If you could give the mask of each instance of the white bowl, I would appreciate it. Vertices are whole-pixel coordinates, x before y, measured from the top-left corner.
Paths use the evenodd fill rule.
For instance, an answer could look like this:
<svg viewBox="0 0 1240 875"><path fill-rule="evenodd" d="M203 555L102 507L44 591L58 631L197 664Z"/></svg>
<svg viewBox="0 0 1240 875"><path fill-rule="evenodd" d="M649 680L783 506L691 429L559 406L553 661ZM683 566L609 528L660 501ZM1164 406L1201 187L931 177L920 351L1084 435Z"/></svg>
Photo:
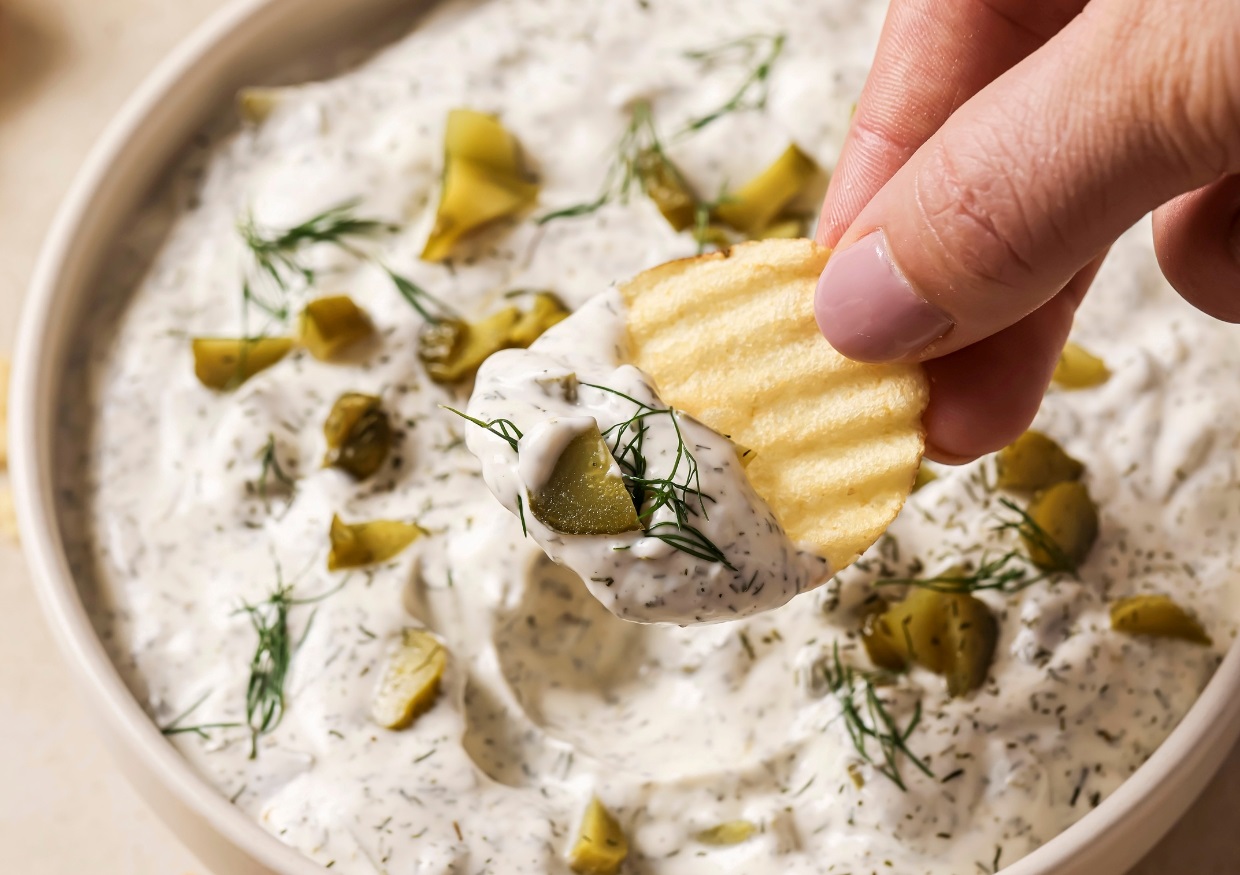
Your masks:
<svg viewBox="0 0 1240 875"><path fill-rule="evenodd" d="M146 80L97 144L60 209L38 263L20 329L12 396L12 474L27 552L46 618L97 716L100 730L134 786L206 864L228 875L321 875L325 870L277 840L233 806L193 770L153 725L120 677L95 632L67 562L53 497L54 433L64 360L77 313L88 311L93 278L113 236L200 127L241 85L259 81L281 62L327 48L399 8L410 9L410 0L239 0L212 19L185 42ZM1141 858L1188 807L1220 765L1240 731L1240 651L1233 647L1203 694L1179 726L1140 770L1079 823L1003 872L1007 875L1120 875Z"/></svg>

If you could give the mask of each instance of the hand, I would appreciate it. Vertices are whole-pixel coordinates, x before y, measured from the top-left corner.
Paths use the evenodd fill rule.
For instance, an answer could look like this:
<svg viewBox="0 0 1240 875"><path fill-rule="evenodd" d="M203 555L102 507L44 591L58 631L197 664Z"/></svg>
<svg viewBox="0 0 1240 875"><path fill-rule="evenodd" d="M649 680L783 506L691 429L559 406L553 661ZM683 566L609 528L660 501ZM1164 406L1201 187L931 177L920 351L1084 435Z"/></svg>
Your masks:
<svg viewBox="0 0 1240 875"><path fill-rule="evenodd" d="M818 240L837 249L819 283L815 309L822 332L844 355L863 360L926 360L932 395L925 418L930 458L959 463L1003 447L1027 428L1040 403L1075 312L1111 242L1154 207L1155 244L1162 271L1186 300L1219 319L1240 323L1240 30L1240 1L1217 0L893 0L873 66L823 207Z"/></svg>

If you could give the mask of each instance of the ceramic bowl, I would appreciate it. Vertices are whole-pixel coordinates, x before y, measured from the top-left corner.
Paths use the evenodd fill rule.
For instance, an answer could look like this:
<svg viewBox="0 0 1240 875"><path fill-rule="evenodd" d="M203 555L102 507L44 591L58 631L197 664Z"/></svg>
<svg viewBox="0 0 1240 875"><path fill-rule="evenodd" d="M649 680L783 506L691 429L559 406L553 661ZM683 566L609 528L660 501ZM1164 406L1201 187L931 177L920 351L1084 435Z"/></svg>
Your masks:
<svg viewBox="0 0 1240 875"><path fill-rule="evenodd" d="M243 85L262 81L285 63L320 56L392 14L411 15L411 0L244 0L224 9L176 49L141 86L96 145L62 205L37 264L20 329L11 402L11 466L26 549L45 615L98 721L98 728L136 788L206 865L229 875L322 875L326 870L284 845L235 808L191 768L150 721L113 666L89 618L67 559L53 495L54 436L68 348L78 313L89 312L94 279L116 231L148 195L191 138ZM1003 872L1007 875L1121 875L1143 856L1189 806L1219 766L1240 732L1240 650L1233 648L1198 701L1179 726L1139 771L1077 824Z"/></svg>

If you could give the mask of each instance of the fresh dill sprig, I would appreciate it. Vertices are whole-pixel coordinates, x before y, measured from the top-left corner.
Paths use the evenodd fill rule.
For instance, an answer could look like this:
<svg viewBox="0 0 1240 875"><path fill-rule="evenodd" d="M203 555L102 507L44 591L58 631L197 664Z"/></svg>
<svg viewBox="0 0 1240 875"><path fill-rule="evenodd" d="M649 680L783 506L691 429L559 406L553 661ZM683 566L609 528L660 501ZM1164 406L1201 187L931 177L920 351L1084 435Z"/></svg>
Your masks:
<svg viewBox="0 0 1240 875"><path fill-rule="evenodd" d="M1076 574L1077 564L1044 528L1039 524L1023 509L1009 499L1001 498L1000 502L1003 506L1017 515L1017 519L1000 519L995 531L1015 531L1023 540L1044 552L1051 560L1048 571L1069 574Z"/></svg>
<svg viewBox="0 0 1240 875"><path fill-rule="evenodd" d="M360 259L364 255L349 242L350 238L369 236L394 229L391 225L374 219L362 218L355 215L356 201L347 201L324 211L291 228L265 232L257 227L251 214L237 224L239 232L254 258L257 268L280 288L286 288L291 278L299 278L307 285L313 284L316 278L315 271L306 264L302 258L305 249L312 245L326 243L337 247Z"/></svg>
<svg viewBox="0 0 1240 875"><path fill-rule="evenodd" d="M190 733L194 734L205 740L209 740L210 736L207 730L239 727L241 724L237 722L215 722L190 725L181 725L183 721L196 711L209 697L212 691L209 690L185 710L170 721L167 725L160 727L161 733L167 736Z"/></svg>
<svg viewBox="0 0 1240 875"><path fill-rule="evenodd" d="M770 76L776 62L782 53L786 42L786 34L753 34L716 46L705 49L685 52L685 57L711 65L737 57L741 62L755 62L753 67L731 98L713 111L690 121L677 135L682 136L700 131L728 113L764 109L769 95Z"/></svg>
<svg viewBox="0 0 1240 875"><path fill-rule="evenodd" d="M501 418L488 421L480 420L454 408L442 405L442 409L446 410L484 429L506 441L515 453L518 449L518 442L523 436L521 430L510 420Z"/></svg>
<svg viewBox="0 0 1240 875"><path fill-rule="evenodd" d="M618 465L639 517L646 523L644 534L662 541L680 551L704 560L721 564L732 570L736 570L721 549L689 521L691 516L709 519L706 502L712 500L701 490L700 473L696 458L686 445L675 409L654 407L610 387L582 382L586 386L618 396L636 405L636 412L628 419L615 424L602 432ZM666 477L649 477L644 445L649 429L648 418L666 415L674 430L677 446L670 471ZM650 520L660 508L669 508L675 519L649 524Z"/></svg>
<svg viewBox="0 0 1240 875"><path fill-rule="evenodd" d="M428 323L437 324L452 315L452 310L443 302L422 287L403 275L397 273L384 264L383 269L387 274L400 294Z"/></svg>
<svg viewBox="0 0 1240 875"><path fill-rule="evenodd" d="M289 630L289 614L292 608L318 602L340 590L348 580L321 595L300 599L294 597L292 584L284 584L277 569L277 584L265 600L257 603L243 603L237 612L246 614L257 637L255 652L251 660L246 696L246 722L251 734L250 759L257 759L258 738L273 731L279 726L285 711L285 684L293 656L310 631L315 614L311 614L300 639L294 643Z"/></svg>
<svg viewBox="0 0 1240 875"><path fill-rule="evenodd" d="M860 672L842 663L836 642L830 663L820 663L819 668L826 686L839 702L846 730L859 756L903 790L907 790L900 768L901 755L928 777L935 778L934 773L924 761L911 751L907 743L921 719L921 703L917 702L907 725L900 727L876 691L876 681L884 679L877 673ZM878 745L878 759L871 754L870 743Z"/></svg>
<svg viewBox="0 0 1240 875"><path fill-rule="evenodd" d="M256 491L266 505L268 498L268 491L271 480L291 492L296 489L296 481L284 470L279 461L276 442L274 434L269 434L267 442L258 454L261 466L260 474L255 484Z"/></svg>
<svg viewBox="0 0 1240 875"><path fill-rule="evenodd" d="M575 218L592 214L612 202L627 203L635 188L645 193L654 182L660 178L672 180L680 189L687 192L689 188L684 176L667 155L654 123L652 111L649 102L641 101L634 105L628 126L618 142L613 159L607 170L599 193L595 199L549 212L535 219L539 226L558 219Z"/></svg>
<svg viewBox="0 0 1240 875"><path fill-rule="evenodd" d="M1015 593L1047 578L1046 574L1033 572L1028 566L1028 558L1013 549L994 559L982 558L976 568L950 571L944 574L927 578L888 578L877 581L875 586L910 585L939 592L952 593L967 593L984 590L995 590L1007 594Z"/></svg>
<svg viewBox="0 0 1240 875"><path fill-rule="evenodd" d="M373 219L359 217L354 213L357 201L346 201L289 228L272 230L259 228L251 214L238 221L237 229L251 255L258 275L266 279L274 293L261 293L247 274L242 281L243 328L248 334L248 315L250 306L256 307L277 321L287 322L291 314L288 295L293 283L299 281L307 287L316 281L316 272L304 261L304 251L313 244L330 244L360 259L365 255L351 243L350 239L395 230L395 226Z"/></svg>

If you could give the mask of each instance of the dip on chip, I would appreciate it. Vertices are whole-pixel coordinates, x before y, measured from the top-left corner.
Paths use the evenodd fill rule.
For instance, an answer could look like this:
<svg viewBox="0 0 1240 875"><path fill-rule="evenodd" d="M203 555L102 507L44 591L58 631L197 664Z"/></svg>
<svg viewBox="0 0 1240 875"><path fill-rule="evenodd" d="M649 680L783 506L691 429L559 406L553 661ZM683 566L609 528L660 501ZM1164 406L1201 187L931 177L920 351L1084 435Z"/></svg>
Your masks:
<svg viewBox="0 0 1240 875"><path fill-rule="evenodd" d="M775 608L850 564L891 523L911 490L924 446L920 418L928 396L920 365L866 365L843 358L819 335L812 313L813 289L829 252L807 240L769 240L666 264L598 297L525 349L500 352L483 364L467 413L476 426L466 437L490 488L552 558L578 572L598 599L620 617L645 622L708 623Z"/></svg>

